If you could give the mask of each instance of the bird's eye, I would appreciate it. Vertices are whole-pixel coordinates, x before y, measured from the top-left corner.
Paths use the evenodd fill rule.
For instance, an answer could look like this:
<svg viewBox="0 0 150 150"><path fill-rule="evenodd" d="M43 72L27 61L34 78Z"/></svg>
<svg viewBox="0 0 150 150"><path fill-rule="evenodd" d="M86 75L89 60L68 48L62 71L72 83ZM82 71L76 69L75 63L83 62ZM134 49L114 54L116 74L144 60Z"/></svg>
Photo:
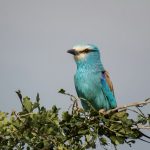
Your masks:
<svg viewBox="0 0 150 150"><path fill-rule="evenodd" d="M91 50L88 49L85 49L84 52L87 53Z"/></svg>
<svg viewBox="0 0 150 150"><path fill-rule="evenodd" d="M88 49L84 49L83 51L80 51L80 53L88 53L92 50Z"/></svg>

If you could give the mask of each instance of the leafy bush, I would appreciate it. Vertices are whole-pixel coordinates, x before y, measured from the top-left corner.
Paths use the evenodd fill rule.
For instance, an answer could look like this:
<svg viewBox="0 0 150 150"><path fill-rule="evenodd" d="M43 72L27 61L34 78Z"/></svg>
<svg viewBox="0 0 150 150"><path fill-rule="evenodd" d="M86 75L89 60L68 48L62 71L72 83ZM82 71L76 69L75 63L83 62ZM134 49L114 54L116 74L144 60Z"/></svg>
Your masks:
<svg viewBox="0 0 150 150"><path fill-rule="evenodd" d="M22 111L18 112L14 111L10 114L4 112L0 112L0 149L4 150L8 149L16 149L20 150L25 149L29 150L30 149L39 150L37 149L50 150L82 150L90 148L96 148L96 141L100 141L100 145L106 146L110 140L116 149L117 145L126 143L130 146L134 143L136 139L142 139L143 136L149 140L150 138L146 135L141 132L141 128L150 129L150 114L144 115L140 108L150 103L149 99L143 102L132 105L127 106L119 107L113 110L107 111L109 112L100 113L92 109L88 113L78 108L77 99L73 96L65 92L62 88L59 92L66 95L69 95L72 101L72 107L71 111L66 111L61 114L58 113L60 109L54 106L50 109L40 106L40 101L39 94L37 94L35 102L31 101L29 97L23 97L20 91L15 92L18 94L20 101L22 105ZM132 106L138 109L132 111L137 114L137 119L129 119L128 108Z"/></svg>

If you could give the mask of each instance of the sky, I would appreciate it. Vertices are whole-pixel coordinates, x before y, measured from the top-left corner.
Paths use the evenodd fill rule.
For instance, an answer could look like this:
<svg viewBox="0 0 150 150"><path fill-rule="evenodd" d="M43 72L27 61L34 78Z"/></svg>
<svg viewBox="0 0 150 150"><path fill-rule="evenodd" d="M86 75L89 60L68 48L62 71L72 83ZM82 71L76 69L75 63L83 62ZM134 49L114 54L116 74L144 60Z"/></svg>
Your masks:
<svg viewBox="0 0 150 150"><path fill-rule="evenodd" d="M65 52L76 44L85 43L94 44L98 46L100 50L103 64L105 68L109 71L113 82L118 105L126 104L132 102L144 100L150 96L150 79L149 81L150 73L150 58L150 1L146 0L110 0L112 1L104 0L78 0L74 1L66 0L61 1L55 0L26 0L22 1L18 0L0 0L0 110L10 112L13 110L20 110L21 106L16 94L15 93L16 90L20 89L23 95L31 97L34 100L38 91L41 99L41 104L48 108L52 107L52 105L55 105L63 110L67 110L71 103L69 97L59 94L58 91L61 88L74 95L76 95L73 78L76 70L76 65L71 55L70 55ZM148 149L149 144L138 141L132 148L124 145L119 147L119 149L124 150L128 149L135 150ZM149 106L146 111L149 111Z"/></svg>

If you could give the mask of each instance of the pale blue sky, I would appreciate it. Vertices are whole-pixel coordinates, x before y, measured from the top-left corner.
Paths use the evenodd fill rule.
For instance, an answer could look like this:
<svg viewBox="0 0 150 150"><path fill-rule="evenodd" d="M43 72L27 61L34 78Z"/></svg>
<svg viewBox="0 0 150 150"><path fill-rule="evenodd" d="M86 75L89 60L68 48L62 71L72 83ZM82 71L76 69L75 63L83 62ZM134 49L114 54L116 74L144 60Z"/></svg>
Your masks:
<svg viewBox="0 0 150 150"><path fill-rule="evenodd" d="M66 51L79 43L87 43L96 44L100 49L104 66L110 73L114 84L117 101L119 105L135 101L143 100L150 97L150 79L149 81L150 73L150 17L150 1L146 0L110 0L112 1L104 0L78 0L74 1L66 0L61 1L55 0L26 0L22 1L18 0L0 0L0 110L4 111L19 110L20 108L20 104L14 91L20 89L23 94L35 98L37 92L40 92L41 103L48 108L55 104L56 105L64 110L67 109L70 104L69 98L57 93L60 88L64 88L69 92L76 95L74 87L73 78L76 68L73 58ZM129 149L134 150L149 149L147 144L137 141L137 143L131 148L124 146L120 146L121 150Z"/></svg>

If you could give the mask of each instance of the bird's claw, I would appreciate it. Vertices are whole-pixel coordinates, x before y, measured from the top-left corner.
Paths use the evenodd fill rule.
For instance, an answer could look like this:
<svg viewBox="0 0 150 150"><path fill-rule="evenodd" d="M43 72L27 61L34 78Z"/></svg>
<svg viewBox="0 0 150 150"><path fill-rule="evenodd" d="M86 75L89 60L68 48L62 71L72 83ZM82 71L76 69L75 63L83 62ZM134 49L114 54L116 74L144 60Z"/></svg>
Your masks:
<svg viewBox="0 0 150 150"><path fill-rule="evenodd" d="M105 109L101 109L100 108L99 113L105 115L106 114L106 110Z"/></svg>

